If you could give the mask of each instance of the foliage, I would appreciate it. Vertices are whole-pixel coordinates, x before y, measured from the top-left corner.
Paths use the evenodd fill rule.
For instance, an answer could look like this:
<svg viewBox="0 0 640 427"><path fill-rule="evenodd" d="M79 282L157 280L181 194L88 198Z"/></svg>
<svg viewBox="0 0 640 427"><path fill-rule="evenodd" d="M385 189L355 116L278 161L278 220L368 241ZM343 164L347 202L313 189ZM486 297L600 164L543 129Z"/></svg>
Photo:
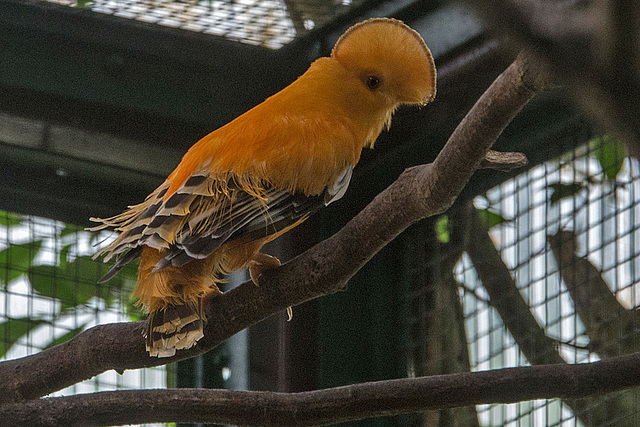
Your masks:
<svg viewBox="0 0 640 427"><path fill-rule="evenodd" d="M53 313L35 315L31 317L9 318L0 323L0 339L4 344L0 349L1 358L22 338L44 324L59 324L88 305L95 306L113 307L121 302L120 294L128 293L136 278L136 265L128 266L107 285L101 285L96 283L108 270L109 266L98 260L93 260L89 254L82 254L78 246L79 241L88 239L93 243L99 242L101 236L97 233L91 233L71 224L63 227L55 227L54 235L34 239L25 243L11 244L0 252L0 286L6 289L9 283L21 277L27 279L34 292L57 303ZM16 214L0 212L0 227L4 227L8 231L14 231L26 224L26 218ZM84 323L43 345L47 349L68 340L85 330L89 323ZM54 265L39 263L37 259L41 253L50 252L52 242L64 243L57 253ZM127 299L123 308L131 320L139 320L142 312Z"/></svg>
<svg viewBox="0 0 640 427"><path fill-rule="evenodd" d="M8 319L0 324L0 340L6 344L0 347L0 357L3 357L15 342L23 336L27 334L37 327L47 322L42 319L34 319L27 317L21 317L23 318ZM11 343L11 345L7 345L6 343Z"/></svg>
<svg viewBox="0 0 640 427"><path fill-rule="evenodd" d="M448 220L448 215L441 215L437 220L435 226L436 236L438 240L442 243L448 243L450 239Z"/></svg>
<svg viewBox="0 0 640 427"><path fill-rule="evenodd" d="M577 194L587 187L583 184L578 182L570 183L565 183L557 182L548 185L547 188L551 190L552 192L549 200L551 204L555 204L564 198L571 197Z"/></svg>
<svg viewBox="0 0 640 427"><path fill-rule="evenodd" d="M608 135L604 135L590 141L590 146L593 151L596 158L600 164L603 172L608 180L614 181L622 168L626 153L625 145L620 141Z"/></svg>
<svg viewBox="0 0 640 427"><path fill-rule="evenodd" d="M42 240L37 240L28 243L10 246L0 252L0 283L4 288L7 283L26 273L36 256L42 244Z"/></svg>
<svg viewBox="0 0 640 427"><path fill-rule="evenodd" d="M0 225L5 226L19 225L21 224L20 217L19 215L7 212L3 212L1 213L0 214Z"/></svg>
<svg viewBox="0 0 640 427"><path fill-rule="evenodd" d="M499 214L487 208L488 209L478 209L480 217L486 224L489 229L497 225L507 222L505 218Z"/></svg>
<svg viewBox="0 0 640 427"><path fill-rule="evenodd" d="M577 179L569 183L557 182L547 185L547 189L551 190L550 203L553 205L566 198L576 196L593 184L611 185L615 187L619 185L617 177L623 167L626 156L626 152L625 145L620 141L608 135L604 135L590 140L588 146L589 152L598 163L603 174L599 179L588 173L583 172L576 168L572 170Z"/></svg>
<svg viewBox="0 0 640 427"><path fill-rule="evenodd" d="M449 218L446 214L440 216L435 223L435 229L436 237L440 243L450 243L450 229ZM477 209L481 218L487 225L490 228L509 221L491 209L486 208L484 209Z"/></svg>

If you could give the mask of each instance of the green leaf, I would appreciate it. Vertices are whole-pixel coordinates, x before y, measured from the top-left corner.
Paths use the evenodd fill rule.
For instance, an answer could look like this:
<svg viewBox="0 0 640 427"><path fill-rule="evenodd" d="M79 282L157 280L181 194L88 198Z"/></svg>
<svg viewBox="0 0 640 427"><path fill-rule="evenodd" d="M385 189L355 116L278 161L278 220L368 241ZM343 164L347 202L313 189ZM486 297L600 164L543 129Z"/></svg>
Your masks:
<svg viewBox="0 0 640 427"><path fill-rule="evenodd" d="M28 317L9 319L0 323L0 342L4 342L4 346L0 346L0 357L4 357L6 353L19 339L27 334L34 329L43 324L47 323L46 321L39 319L32 319Z"/></svg>
<svg viewBox="0 0 640 427"><path fill-rule="evenodd" d="M449 243L450 237L448 226L448 215L441 215L438 219L435 225L436 236L438 240L442 243Z"/></svg>
<svg viewBox="0 0 640 427"><path fill-rule="evenodd" d="M66 282L62 277L63 269L55 266L42 265L33 267L30 271L29 278L32 287L41 295L62 300L66 300L68 302L74 300L73 285Z"/></svg>
<svg viewBox="0 0 640 427"><path fill-rule="evenodd" d="M584 184L578 183L571 183L567 184L563 183L555 183L547 185L547 189L553 190L550 199L551 204L554 204L564 198L574 196L585 188Z"/></svg>
<svg viewBox="0 0 640 427"><path fill-rule="evenodd" d="M67 264L68 260L68 254L72 246L73 245L65 245L61 250L59 256L59 266L64 268Z"/></svg>
<svg viewBox="0 0 640 427"><path fill-rule="evenodd" d="M1 251L0 252L0 282L5 284L18 277L27 273L31 264L35 258L42 244L41 239L27 243L18 245L12 245Z"/></svg>
<svg viewBox="0 0 640 427"><path fill-rule="evenodd" d="M594 154L598 161L607 179L611 180L615 180L623 165L624 160L626 157L626 148L624 144L618 140L607 135L591 140L590 144L594 150Z"/></svg>
<svg viewBox="0 0 640 427"><path fill-rule="evenodd" d="M83 230L81 229L83 228L72 225L66 224L65 223L65 227L61 230L60 235L60 237L64 237L64 236L76 233Z"/></svg>
<svg viewBox="0 0 640 427"><path fill-rule="evenodd" d="M88 256L83 256L59 266L50 266L44 265L32 267L30 273L30 281L33 288L42 295L57 299L61 301L63 309L85 304L93 297L98 297L108 301L112 296L108 287L97 284L97 280L101 278L107 271L108 266L93 260ZM116 284L121 282L115 280Z"/></svg>
<svg viewBox="0 0 640 427"><path fill-rule="evenodd" d="M136 305L137 299L133 300L132 298L128 298L124 303L124 307L126 312L128 316L131 321L138 321L143 319L147 316L139 305Z"/></svg>
<svg viewBox="0 0 640 427"><path fill-rule="evenodd" d="M47 344L45 348L48 348L53 347L69 340L84 330L86 326L86 324L84 324L79 327L74 329L59 337L55 339L48 344Z"/></svg>
<svg viewBox="0 0 640 427"><path fill-rule="evenodd" d="M7 227L16 225L20 225L22 220L22 216L20 215L8 212L4 212L0 211L0 225L7 226Z"/></svg>
<svg viewBox="0 0 640 427"><path fill-rule="evenodd" d="M90 0L76 0L77 7L83 8L87 7L87 5L92 1Z"/></svg>
<svg viewBox="0 0 640 427"><path fill-rule="evenodd" d="M499 224L503 223L508 222L505 218L498 214L488 209L483 209L478 211L482 219L486 224L489 229Z"/></svg>

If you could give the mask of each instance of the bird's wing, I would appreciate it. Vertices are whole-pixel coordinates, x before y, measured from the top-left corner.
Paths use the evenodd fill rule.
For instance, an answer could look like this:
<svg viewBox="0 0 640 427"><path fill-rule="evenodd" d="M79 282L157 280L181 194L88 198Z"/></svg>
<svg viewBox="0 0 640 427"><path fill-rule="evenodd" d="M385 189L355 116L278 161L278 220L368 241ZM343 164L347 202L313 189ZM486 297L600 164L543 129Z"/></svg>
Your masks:
<svg viewBox="0 0 640 427"><path fill-rule="evenodd" d="M169 186L166 182L147 198L145 202L116 217L98 221L103 223L94 229L113 227L122 233L112 243L97 254L107 254L106 260L117 255L119 259L101 281L107 281L129 262L139 256L144 246L166 251L164 258L157 263L156 270L169 266L181 266L195 259L206 258L225 242L240 238L248 242L272 235L303 220L321 207L339 199L345 192L351 178L352 166L350 166L321 194L312 196L266 187L258 191L254 185L248 187L239 179L216 176L205 170L192 174L177 191L165 198Z"/></svg>

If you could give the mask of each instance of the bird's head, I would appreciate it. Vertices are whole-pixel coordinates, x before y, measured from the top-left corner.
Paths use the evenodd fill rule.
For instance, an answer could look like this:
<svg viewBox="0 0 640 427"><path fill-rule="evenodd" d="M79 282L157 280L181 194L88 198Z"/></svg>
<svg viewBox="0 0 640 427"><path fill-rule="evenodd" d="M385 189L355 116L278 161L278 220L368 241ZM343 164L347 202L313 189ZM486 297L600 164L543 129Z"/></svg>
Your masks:
<svg viewBox="0 0 640 427"><path fill-rule="evenodd" d="M355 25L345 32L338 40L330 55L361 81L363 88L370 92L372 96L383 99L392 104L414 104L423 105L433 100L436 92L436 70L431 53L421 36L417 32L398 20L387 18L373 18Z"/></svg>

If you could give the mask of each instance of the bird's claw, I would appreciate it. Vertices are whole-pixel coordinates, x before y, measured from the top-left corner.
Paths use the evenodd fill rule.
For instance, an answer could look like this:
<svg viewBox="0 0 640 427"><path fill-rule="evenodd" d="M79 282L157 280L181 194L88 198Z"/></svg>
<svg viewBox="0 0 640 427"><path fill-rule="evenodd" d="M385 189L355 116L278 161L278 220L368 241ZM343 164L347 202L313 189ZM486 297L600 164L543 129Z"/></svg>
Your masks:
<svg viewBox="0 0 640 427"><path fill-rule="evenodd" d="M249 264L249 271L252 282L257 286L259 286L259 277L267 270L280 266L281 264L280 260L277 258L268 254L258 253L251 261Z"/></svg>

